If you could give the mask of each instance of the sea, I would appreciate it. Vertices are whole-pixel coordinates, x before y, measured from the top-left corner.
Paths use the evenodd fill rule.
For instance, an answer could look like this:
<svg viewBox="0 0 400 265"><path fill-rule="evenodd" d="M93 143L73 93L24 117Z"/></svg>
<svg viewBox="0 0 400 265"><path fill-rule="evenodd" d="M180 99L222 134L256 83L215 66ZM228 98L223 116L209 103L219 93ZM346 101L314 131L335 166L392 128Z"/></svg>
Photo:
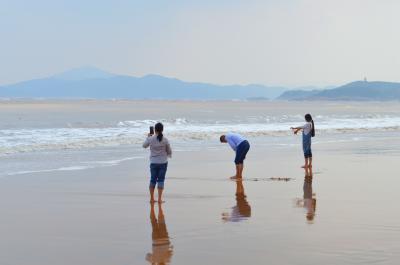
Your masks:
<svg viewBox="0 0 400 265"><path fill-rule="evenodd" d="M315 123L317 137L313 141L314 146L324 142L346 142L395 136L400 132L400 107L398 102L294 102L244 101L121 101L116 100L104 101L57 101L36 100L32 101L6 101L0 102L0 165L0 177L39 172L79 170L100 167L111 167L127 160L144 159L149 155L141 146L151 126L158 122L163 122L165 129L164 135L170 140L175 152L193 150L202 150L222 148L219 139L220 135L229 132L239 133L260 145L269 145L273 147L290 146L301 150L301 139L293 135L290 127L303 125L305 113L311 113Z"/></svg>

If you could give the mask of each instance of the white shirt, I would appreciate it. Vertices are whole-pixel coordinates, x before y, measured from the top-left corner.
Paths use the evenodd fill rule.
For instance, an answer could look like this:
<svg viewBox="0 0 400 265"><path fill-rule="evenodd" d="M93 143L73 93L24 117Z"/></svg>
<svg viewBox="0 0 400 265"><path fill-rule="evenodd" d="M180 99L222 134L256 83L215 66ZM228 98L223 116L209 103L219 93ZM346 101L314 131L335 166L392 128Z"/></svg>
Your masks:
<svg viewBox="0 0 400 265"><path fill-rule="evenodd" d="M312 128L312 123L310 122L308 122L301 127L303 129L303 133L306 135L307 135L311 132Z"/></svg>
<svg viewBox="0 0 400 265"><path fill-rule="evenodd" d="M150 146L150 162L152 163L159 164L163 164L168 162L168 157L171 157L172 153L171 147L169 142L167 138L165 136L163 137L161 142L157 139L157 135L153 135L153 136L148 137L143 144L143 148L146 148Z"/></svg>
<svg viewBox="0 0 400 265"><path fill-rule="evenodd" d="M245 138L238 134L234 133L228 133L225 135L225 139L226 139L228 143L235 152L237 148L243 141L247 140Z"/></svg>

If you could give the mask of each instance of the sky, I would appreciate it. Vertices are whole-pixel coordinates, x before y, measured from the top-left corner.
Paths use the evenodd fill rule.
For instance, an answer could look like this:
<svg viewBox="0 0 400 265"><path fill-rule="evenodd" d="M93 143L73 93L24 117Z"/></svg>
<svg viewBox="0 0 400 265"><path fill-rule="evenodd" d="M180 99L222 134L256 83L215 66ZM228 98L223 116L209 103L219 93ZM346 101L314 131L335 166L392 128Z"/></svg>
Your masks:
<svg viewBox="0 0 400 265"><path fill-rule="evenodd" d="M230 0L208 0L194 1L154 0L142 1L128 0L98 1L56 0L0 0L0 85L8 84L30 79L40 78L81 66L94 66L113 73L137 76L149 74L159 74L184 80L224 84L256 84L290 86L325 86L342 84L366 77L370 80L400 81L400 15L400 1L396 0Z"/></svg>

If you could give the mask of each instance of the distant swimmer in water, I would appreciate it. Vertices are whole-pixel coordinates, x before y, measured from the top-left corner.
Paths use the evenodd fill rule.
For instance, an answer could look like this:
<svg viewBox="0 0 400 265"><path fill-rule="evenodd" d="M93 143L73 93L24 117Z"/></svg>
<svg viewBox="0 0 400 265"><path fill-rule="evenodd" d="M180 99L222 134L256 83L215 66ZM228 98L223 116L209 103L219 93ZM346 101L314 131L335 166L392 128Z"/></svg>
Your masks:
<svg viewBox="0 0 400 265"><path fill-rule="evenodd" d="M169 141L163 135L163 123L157 123L154 128L152 126L147 138L143 144L143 148L147 148L150 147L150 171L151 177L149 186L150 194L150 202L155 202L154 193L156 185L158 189L158 203L162 203L162 195L164 188L164 183L168 165L168 158L171 157L172 153Z"/></svg>
<svg viewBox="0 0 400 265"><path fill-rule="evenodd" d="M221 135L220 138L220 142L223 143L228 143L230 146L235 152L236 153L234 162L236 166L236 175L231 177L231 179L242 179L242 175L244 166L244 161L248 152L250 148L250 145L248 141L242 136L238 134L234 133L228 133L225 135Z"/></svg>
<svg viewBox="0 0 400 265"><path fill-rule="evenodd" d="M301 130L303 131L302 138L303 151L305 160L305 164L301 167L304 168L311 168L312 166L312 157L311 142L311 138L315 136L315 129L314 122L311 115L306 113L305 118L306 122L307 123L302 126L298 127L291 127L292 131L293 130L294 134L296 134Z"/></svg>

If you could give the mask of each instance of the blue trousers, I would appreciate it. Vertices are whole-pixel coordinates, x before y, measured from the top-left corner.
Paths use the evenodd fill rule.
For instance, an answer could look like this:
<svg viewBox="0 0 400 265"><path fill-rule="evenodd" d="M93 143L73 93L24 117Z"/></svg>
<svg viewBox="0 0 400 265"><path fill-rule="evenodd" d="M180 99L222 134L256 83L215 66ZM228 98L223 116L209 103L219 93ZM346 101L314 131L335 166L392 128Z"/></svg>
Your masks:
<svg viewBox="0 0 400 265"><path fill-rule="evenodd" d="M306 158L310 158L312 157L311 142L311 132L307 134L304 134L303 132L303 147L304 157Z"/></svg>
<svg viewBox="0 0 400 265"><path fill-rule="evenodd" d="M164 187L164 183L167 170L168 163L160 164L151 163L150 166L151 179L150 180L150 186L151 188L155 188L156 184L159 189L163 189Z"/></svg>
<svg viewBox="0 0 400 265"><path fill-rule="evenodd" d="M250 148L250 145L248 141L246 140L239 144L239 145L236 150L235 163L236 164L243 164L243 163Z"/></svg>

